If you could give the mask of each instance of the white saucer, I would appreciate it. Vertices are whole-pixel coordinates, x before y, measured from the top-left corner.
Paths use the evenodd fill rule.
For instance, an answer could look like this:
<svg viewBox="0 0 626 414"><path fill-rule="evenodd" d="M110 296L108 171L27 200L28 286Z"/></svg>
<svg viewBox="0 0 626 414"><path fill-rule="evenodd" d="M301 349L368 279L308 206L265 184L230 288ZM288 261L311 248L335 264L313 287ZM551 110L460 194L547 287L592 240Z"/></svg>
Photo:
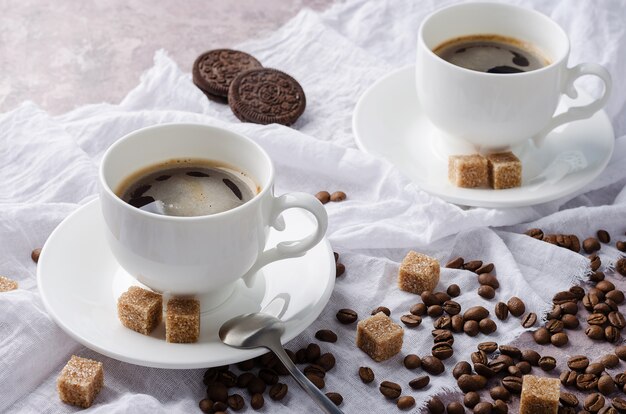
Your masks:
<svg viewBox="0 0 626 414"><path fill-rule="evenodd" d="M512 150L523 162L523 185L518 188L503 190L457 188L450 184L447 177L447 157L455 151L442 139L442 135L425 117L418 102L414 78L415 66L410 66L394 72L376 82L360 97L353 114L353 129L358 147L363 151L381 156L395 165L422 189L447 201L462 205L482 207L515 207L532 205L554 200L577 191L597 177L609 162L614 147L614 133L609 118L603 110L590 118L572 123L551 132L540 149L529 143ZM578 98L573 100L565 97L560 104L558 112L570 106L584 104L592 99L581 91ZM579 163L576 168L568 167L568 161L573 158Z"/></svg>
<svg viewBox="0 0 626 414"><path fill-rule="evenodd" d="M140 284L119 267L105 240L105 229L98 198L80 208L62 222L49 237L42 251L38 264L37 275L39 290L46 309L55 322L72 337L89 348L116 359L143 366L178 369L201 368L238 362L266 353L265 349L239 350L222 344L216 332L222 323L234 316L263 309L270 303L271 312L286 322L286 331L282 338L283 344L298 335L316 319L329 300L335 281L335 264L332 249L325 239L302 257L284 260L266 266L256 277L252 288L246 288L242 281L238 281L231 296L224 304L201 315L201 332L199 342L192 344L172 344L165 341L163 324L150 336L139 334L122 326L117 317L116 303L118 296L130 286ZM305 213L294 209L283 212L287 230L280 232L271 230L268 245L273 246L279 241L301 238L312 231L315 222Z"/></svg>

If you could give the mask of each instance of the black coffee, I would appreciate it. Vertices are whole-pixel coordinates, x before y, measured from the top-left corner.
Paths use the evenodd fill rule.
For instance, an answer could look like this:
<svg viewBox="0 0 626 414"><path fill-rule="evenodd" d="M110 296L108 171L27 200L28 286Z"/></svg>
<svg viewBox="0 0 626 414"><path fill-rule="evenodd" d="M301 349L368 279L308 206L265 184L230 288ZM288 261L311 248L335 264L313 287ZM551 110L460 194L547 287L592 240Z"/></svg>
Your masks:
<svg viewBox="0 0 626 414"><path fill-rule="evenodd" d="M139 171L126 179L121 185L117 194L127 203L142 210L158 214L172 216L198 216L215 214L229 210L241 205L252 199L259 192L253 180L243 173L225 165L206 160L201 160L183 159L185 160L171 160Z"/></svg>
<svg viewBox="0 0 626 414"><path fill-rule="evenodd" d="M471 70L490 73L508 74L532 71L548 65L549 61L531 46L524 42L516 39L497 35L472 35L451 39L436 47L433 51L443 59L455 65Z"/></svg>

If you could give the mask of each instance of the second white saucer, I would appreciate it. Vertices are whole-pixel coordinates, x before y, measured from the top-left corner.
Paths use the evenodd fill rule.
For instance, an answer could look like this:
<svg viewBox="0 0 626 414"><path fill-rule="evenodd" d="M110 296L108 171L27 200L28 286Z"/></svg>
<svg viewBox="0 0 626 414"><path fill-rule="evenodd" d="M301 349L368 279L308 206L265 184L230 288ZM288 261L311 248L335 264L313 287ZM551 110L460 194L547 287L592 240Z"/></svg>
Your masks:
<svg viewBox="0 0 626 414"><path fill-rule="evenodd" d="M358 147L363 151L379 155L395 165L422 189L447 201L462 205L482 207L516 207L533 205L550 201L572 194L589 183L601 173L609 162L614 147L614 134L609 118L603 110L588 119L571 123L550 133L540 149L529 144L513 149L523 164L523 185L518 188L502 190L458 188L449 183L447 172L447 157L459 148L452 149L421 111L415 87L415 66L410 66L394 72L381 79L369 88L360 98L353 113L353 129ZM564 96L557 112L569 107L584 104L592 99L587 95L581 92L575 101Z"/></svg>

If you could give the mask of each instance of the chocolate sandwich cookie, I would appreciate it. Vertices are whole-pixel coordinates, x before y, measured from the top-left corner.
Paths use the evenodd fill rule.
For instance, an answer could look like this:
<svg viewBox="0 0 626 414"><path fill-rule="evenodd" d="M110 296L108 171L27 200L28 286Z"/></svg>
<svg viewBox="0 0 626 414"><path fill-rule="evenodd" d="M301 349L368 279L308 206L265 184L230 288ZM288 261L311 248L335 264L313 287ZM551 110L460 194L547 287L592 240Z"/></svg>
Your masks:
<svg viewBox="0 0 626 414"><path fill-rule="evenodd" d="M250 69L263 67L259 61L252 56L244 52L228 49L216 49L204 53L196 59L193 66L192 75L194 84L200 88L205 94L210 99L226 103L230 84L238 74Z"/></svg>
<svg viewBox="0 0 626 414"><path fill-rule="evenodd" d="M305 110L306 102L304 91L298 82L287 74L275 69L258 68L249 70L238 75L230 85L228 97L229 104L234 114L242 121L263 124L276 123L286 125L292 125Z"/></svg>

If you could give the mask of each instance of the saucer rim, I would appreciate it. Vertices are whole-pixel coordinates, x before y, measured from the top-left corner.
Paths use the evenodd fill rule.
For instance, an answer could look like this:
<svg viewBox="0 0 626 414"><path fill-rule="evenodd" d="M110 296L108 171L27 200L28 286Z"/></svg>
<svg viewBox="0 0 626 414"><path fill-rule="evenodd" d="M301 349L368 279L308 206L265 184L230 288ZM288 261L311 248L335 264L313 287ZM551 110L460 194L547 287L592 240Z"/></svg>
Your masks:
<svg viewBox="0 0 626 414"><path fill-rule="evenodd" d="M96 208L100 203L99 196L94 199L80 206L59 223L49 236L41 251L36 273L38 292L47 314L54 323L73 339L82 345L105 356L127 363L146 367L166 369L197 369L232 364L257 357L268 352L266 348L246 349L232 348L233 355L226 358L218 358L199 360L188 362L165 362L152 359L140 359L109 350L83 337L61 319L49 302L46 294L42 276L45 267L47 246L54 242L57 234L66 231L66 227L70 225L75 215ZM306 316L297 323L289 324L290 320L284 321L286 325L285 334L280 338L283 345L300 335L316 320L326 307L334 290L336 279L332 266L334 262L334 253L328 239L325 235L318 245L324 245L327 252L330 273L327 277L328 281L327 286L317 301L315 307ZM188 344L172 344L172 346L203 346L197 342ZM294 260L302 260L306 255L294 258ZM229 301L231 297L225 300Z"/></svg>
<svg viewBox="0 0 626 414"><path fill-rule="evenodd" d="M575 186L561 191L545 192L543 196L528 196L523 199L508 200L502 199L490 200L478 199L465 195L457 195L442 191L439 186L433 185L424 180L419 180L412 176L407 174L396 164L395 160L379 153L375 150L367 147L363 141L363 136L358 132L363 129L360 120L361 109L372 93L378 89L380 85L395 77L404 75L406 71L414 74L416 65L410 64L390 72L376 80L361 94L352 112L352 129L356 146L360 150L366 153L385 160L398 168L404 176L421 190L444 201L461 206L471 207L504 209L533 206L553 201L575 193L595 180L605 170L611 159L615 148L615 132L610 119L604 108L598 111L594 116L598 114L603 118L611 132L610 147L601 165L592 170L588 170ZM578 89L578 98L591 98L586 91ZM507 191L518 191L525 186L506 190L496 190L502 195ZM576 121L577 122L594 122L589 118ZM558 182L550 186L558 190ZM461 190L474 190L454 188L457 192Z"/></svg>

